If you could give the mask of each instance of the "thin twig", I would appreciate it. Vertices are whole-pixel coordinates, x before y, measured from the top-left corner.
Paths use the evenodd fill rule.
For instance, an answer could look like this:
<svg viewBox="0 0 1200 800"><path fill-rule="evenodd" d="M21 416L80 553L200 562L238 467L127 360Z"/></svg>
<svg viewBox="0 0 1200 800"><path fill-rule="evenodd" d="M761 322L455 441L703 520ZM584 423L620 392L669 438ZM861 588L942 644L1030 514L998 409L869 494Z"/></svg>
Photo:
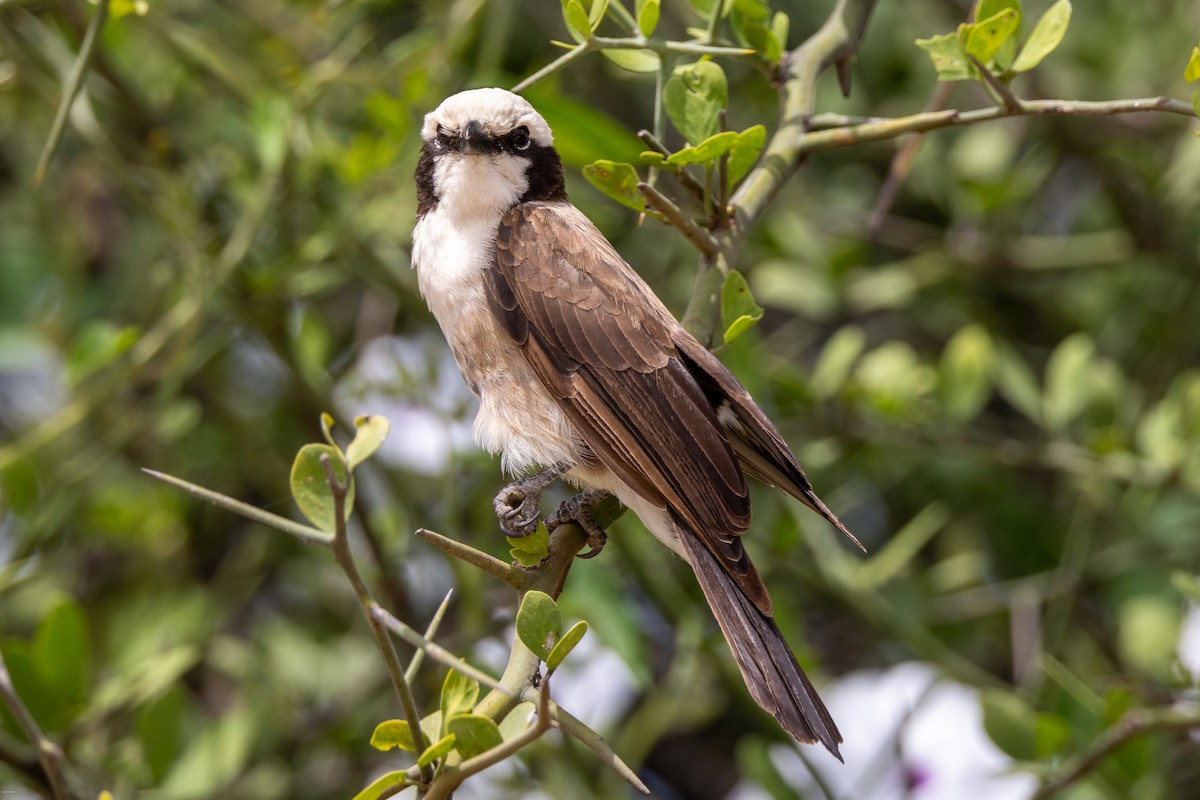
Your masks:
<svg viewBox="0 0 1200 800"><path fill-rule="evenodd" d="M107 21L109 10L109 0L99 0L95 13L86 31L81 47L63 88L63 95L34 173L34 184L39 186L43 179L50 161L61 140L71 108L81 89L96 48L100 33Z"/></svg>
<svg viewBox="0 0 1200 800"><path fill-rule="evenodd" d="M484 552L458 541L426 529L418 529L414 534L431 543L444 552L474 566L508 584L519 592L525 591L529 585L528 574L521 570Z"/></svg>
<svg viewBox="0 0 1200 800"><path fill-rule="evenodd" d="M680 208L653 187L644 182L639 182L637 187L649 204L655 208L697 248L706 259L715 258L720 251L720 244L705 230L684 214Z"/></svg>
<svg viewBox="0 0 1200 800"><path fill-rule="evenodd" d="M704 203L705 190L703 184L684 168L672 173L680 185L700 203ZM669 157L672 153L661 140L661 135L644 130L638 131L638 137L653 151Z"/></svg>
<svg viewBox="0 0 1200 800"><path fill-rule="evenodd" d="M61 748L46 736L16 691L2 654L0 652L0 697L18 723L28 740L34 747L54 800L67 800L68 796L60 765L62 754Z"/></svg>
<svg viewBox="0 0 1200 800"><path fill-rule="evenodd" d="M387 630L371 611L376 604L354 561L349 545L346 521L346 501L350 477L342 484L335 473L332 460L328 454L323 454L320 459L333 498L335 526L332 548L334 556L350 583L364 613L384 659L387 669L409 725L415 751L420 754L428 747L424 734L420 727L421 717L397 653ZM421 782L427 785L433 776L431 765L420 767Z"/></svg>
<svg viewBox="0 0 1200 800"><path fill-rule="evenodd" d="M413 656L405 672L405 678L410 684L414 681L423 659L426 649L425 644L433 645L433 640L448 608L449 602L453 593L453 588L446 593L442 602L435 612L421 639L423 645L415 647ZM372 609L372 613L378 616L382 612L399 624L404 625L399 620L376 604ZM386 625L388 620L381 620Z"/></svg>
<svg viewBox="0 0 1200 800"><path fill-rule="evenodd" d="M1012 114L1019 114L1024 102L1014 94L1008 85L1000 80L983 64L973 55L967 53L968 58L978 71L985 87L1005 110Z"/></svg>
<svg viewBox="0 0 1200 800"><path fill-rule="evenodd" d="M1154 732L1200 728L1200 707L1192 707L1185 711L1177 708L1137 709L1129 711L1093 741L1090 746L1069 760L1056 775L1046 780L1031 800L1047 800L1065 789L1096 768L1118 748L1143 735Z"/></svg>
<svg viewBox="0 0 1200 800"><path fill-rule="evenodd" d="M413 647L420 653L425 653L439 663L481 683L487 687L516 697L517 693L501 684L497 679L465 662L465 661L405 624L385 609L377 604L372 604L370 611L372 617ZM411 679L407 672L406 678Z"/></svg>
<svg viewBox="0 0 1200 800"><path fill-rule="evenodd" d="M333 541L333 535L313 527L296 522L271 513L230 497L167 474L146 468L141 468L144 473L172 485L206 501L260 524L276 529L306 543L331 548Z"/></svg>
<svg viewBox="0 0 1200 800"><path fill-rule="evenodd" d="M1135 113L1162 112L1195 118L1197 114L1188 103L1168 97L1155 97L1105 101L1083 101L1055 100L1023 101L1020 111L1012 112L1000 106L967 111L951 110L921 113L904 117L873 121L849 127L810 132L802 136L798 151L806 155L858 144L894 138L904 134L979 123L1008 117L1050 115L1061 116L1109 116Z"/></svg>

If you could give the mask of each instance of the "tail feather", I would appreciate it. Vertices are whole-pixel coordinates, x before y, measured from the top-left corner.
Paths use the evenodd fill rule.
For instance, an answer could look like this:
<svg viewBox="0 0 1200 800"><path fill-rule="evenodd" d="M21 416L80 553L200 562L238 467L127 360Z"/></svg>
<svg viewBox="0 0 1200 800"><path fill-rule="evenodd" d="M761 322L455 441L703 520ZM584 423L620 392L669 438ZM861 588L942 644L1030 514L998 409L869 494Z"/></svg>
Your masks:
<svg viewBox="0 0 1200 800"><path fill-rule="evenodd" d="M819 741L838 759L843 760L838 747L843 738L827 709L793 655L774 619L763 614L739 588L699 537L676 518L675 523L703 592L729 645L751 695L760 706L773 715L784 729L800 742L810 743Z"/></svg>

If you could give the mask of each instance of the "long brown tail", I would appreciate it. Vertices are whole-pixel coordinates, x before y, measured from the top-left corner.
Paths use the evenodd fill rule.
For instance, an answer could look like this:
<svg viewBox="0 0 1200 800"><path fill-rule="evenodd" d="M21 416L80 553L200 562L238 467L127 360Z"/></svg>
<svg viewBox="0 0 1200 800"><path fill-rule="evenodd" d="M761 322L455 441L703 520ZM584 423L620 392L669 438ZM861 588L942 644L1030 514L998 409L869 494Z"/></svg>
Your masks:
<svg viewBox="0 0 1200 800"><path fill-rule="evenodd" d="M784 729L800 742L809 743L820 741L837 759L842 760L838 745L843 738L824 704L796 660L773 618L764 615L739 588L698 536L676 517L674 521L704 594L729 645L751 695L761 707L773 715Z"/></svg>

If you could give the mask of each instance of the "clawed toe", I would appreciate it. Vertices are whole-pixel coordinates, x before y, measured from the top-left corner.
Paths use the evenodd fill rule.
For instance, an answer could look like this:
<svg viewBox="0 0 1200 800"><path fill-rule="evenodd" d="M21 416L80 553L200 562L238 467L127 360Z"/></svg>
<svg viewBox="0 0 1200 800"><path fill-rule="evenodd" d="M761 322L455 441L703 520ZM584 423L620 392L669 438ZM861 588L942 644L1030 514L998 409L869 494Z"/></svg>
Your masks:
<svg viewBox="0 0 1200 800"><path fill-rule="evenodd" d="M547 528L552 531L562 524L573 522L583 529L587 537L588 551L580 554L579 558L592 558L599 554L606 544L607 534L596 522L591 514L595 505L610 497L609 493L601 490L588 490L564 501L546 521Z"/></svg>

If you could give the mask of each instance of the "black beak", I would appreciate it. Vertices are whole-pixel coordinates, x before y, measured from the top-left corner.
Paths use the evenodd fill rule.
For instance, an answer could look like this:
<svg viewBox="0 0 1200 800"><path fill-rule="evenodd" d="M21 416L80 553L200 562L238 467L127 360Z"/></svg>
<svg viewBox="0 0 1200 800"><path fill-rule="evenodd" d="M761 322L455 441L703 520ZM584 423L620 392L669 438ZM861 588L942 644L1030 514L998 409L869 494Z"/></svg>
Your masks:
<svg viewBox="0 0 1200 800"><path fill-rule="evenodd" d="M497 144L487 133L483 125L475 120L471 120L466 125L456 142L458 152L468 155L485 155L493 153L499 149Z"/></svg>

